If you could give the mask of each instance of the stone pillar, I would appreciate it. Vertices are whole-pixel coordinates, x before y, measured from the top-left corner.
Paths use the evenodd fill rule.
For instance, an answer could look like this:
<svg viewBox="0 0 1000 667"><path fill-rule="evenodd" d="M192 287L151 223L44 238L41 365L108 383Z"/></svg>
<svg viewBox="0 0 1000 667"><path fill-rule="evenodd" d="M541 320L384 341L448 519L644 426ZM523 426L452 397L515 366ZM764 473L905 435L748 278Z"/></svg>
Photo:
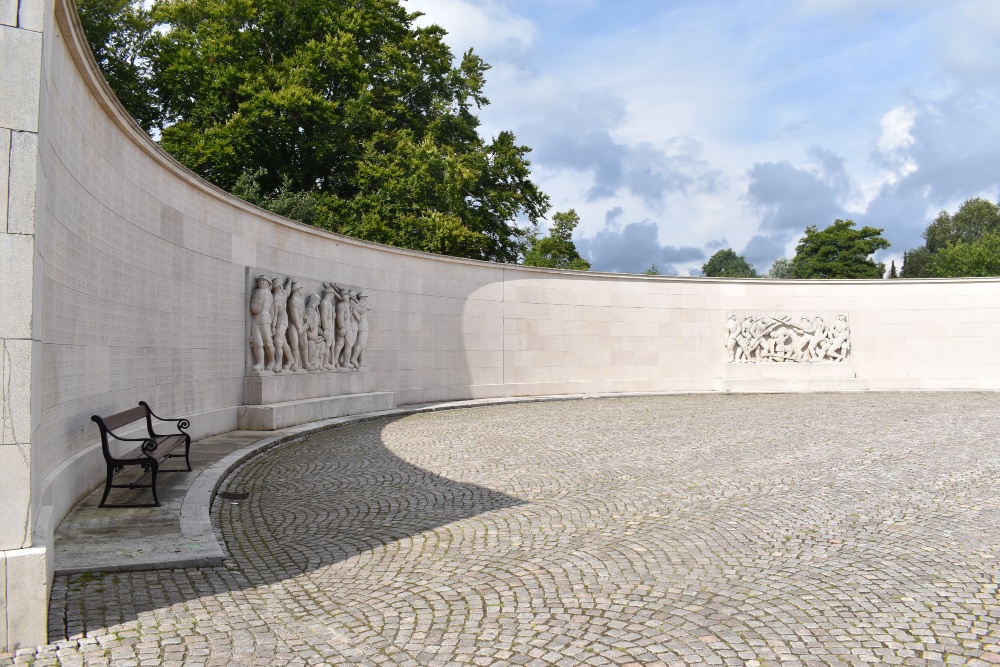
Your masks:
<svg viewBox="0 0 1000 667"><path fill-rule="evenodd" d="M34 430L32 366L37 347L33 318L39 257L36 241L36 198L39 174L38 143L42 72L43 30L46 0L0 0L0 203L0 365L3 379L0 388L0 469L4 477L0 489L0 592L0 651L46 643L48 580L45 544L33 548L32 536L38 492L38 463L34 460L31 443Z"/></svg>

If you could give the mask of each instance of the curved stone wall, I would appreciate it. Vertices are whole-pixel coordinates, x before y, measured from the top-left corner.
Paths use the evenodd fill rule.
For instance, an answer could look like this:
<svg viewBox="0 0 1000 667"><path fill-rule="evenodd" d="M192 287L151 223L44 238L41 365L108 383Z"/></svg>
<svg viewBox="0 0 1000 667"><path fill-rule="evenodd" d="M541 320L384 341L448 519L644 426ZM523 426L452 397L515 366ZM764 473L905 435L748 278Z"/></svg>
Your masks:
<svg viewBox="0 0 1000 667"><path fill-rule="evenodd" d="M9 178L34 182L32 227L19 232L33 244L20 251L5 239L5 259L26 257L27 286L4 272L9 297L0 318L16 320L15 306L28 311L30 337L5 325L6 374L19 389L5 397L5 434L20 429L26 437L6 436L0 456L25 491L13 500L15 518L0 526L0 549L25 551L31 540L24 526L36 525L35 547L50 547L50 531L82 493L102 482L104 471L90 414L117 412L145 399L162 415L191 415L198 436L234 429L245 398L247 269L255 266L277 274L363 286L371 299L369 353L372 391L394 392L397 404L503 396L608 392L983 389L1000 389L1000 281L734 281L577 273L486 264L388 248L326 233L263 212L209 185L178 165L133 124L109 91L92 60L70 0L20 0L41 39L40 48L29 39L17 42L28 71L38 66L37 153L31 131L4 124L10 155ZM745 315L849 317L853 354L845 363L787 364L730 364L724 343L727 314ZM8 230L27 226L27 214L8 220ZM25 633L7 628L9 645Z"/></svg>

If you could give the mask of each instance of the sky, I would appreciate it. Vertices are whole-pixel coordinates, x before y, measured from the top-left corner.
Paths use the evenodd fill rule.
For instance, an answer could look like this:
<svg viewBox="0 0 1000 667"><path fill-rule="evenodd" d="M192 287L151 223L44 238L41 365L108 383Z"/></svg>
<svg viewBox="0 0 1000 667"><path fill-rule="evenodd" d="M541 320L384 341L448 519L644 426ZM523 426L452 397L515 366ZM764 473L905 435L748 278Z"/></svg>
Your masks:
<svg viewBox="0 0 1000 667"><path fill-rule="evenodd" d="M964 200L978 195L997 202L1000 189L1000 0L403 0L412 11L424 12L417 25L437 24L449 31L446 40L457 57L471 47L491 65L485 92L492 103L479 112L485 139L509 129L530 148L533 179L551 197L552 213L574 208L582 219L573 239L594 270L639 273L655 264L663 274L696 275L713 252L730 246L763 273L777 257L791 257L807 225L824 228L840 217L881 229L893 246L875 258L900 265L903 252L922 244L922 232L941 210L955 211Z"/></svg>

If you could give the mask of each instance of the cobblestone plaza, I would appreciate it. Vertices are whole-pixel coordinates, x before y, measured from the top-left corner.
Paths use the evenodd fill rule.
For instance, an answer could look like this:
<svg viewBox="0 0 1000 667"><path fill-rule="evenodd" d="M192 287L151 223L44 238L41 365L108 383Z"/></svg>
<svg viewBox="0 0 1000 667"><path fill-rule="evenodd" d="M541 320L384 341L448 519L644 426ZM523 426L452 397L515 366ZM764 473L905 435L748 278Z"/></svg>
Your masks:
<svg viewBox="0 0 1000 667"><path fill-rule="evenodd" d="M231 558L224 567L57 577L52 595L49 646L6 657L18 663L82 665L862 665L1000 664L1000 438L1000 397L993 393L880 394L686 395L513 404L384 418L325 431L255 458L231 476L223 488L248 499L216 501L216 520Z"/></svg>

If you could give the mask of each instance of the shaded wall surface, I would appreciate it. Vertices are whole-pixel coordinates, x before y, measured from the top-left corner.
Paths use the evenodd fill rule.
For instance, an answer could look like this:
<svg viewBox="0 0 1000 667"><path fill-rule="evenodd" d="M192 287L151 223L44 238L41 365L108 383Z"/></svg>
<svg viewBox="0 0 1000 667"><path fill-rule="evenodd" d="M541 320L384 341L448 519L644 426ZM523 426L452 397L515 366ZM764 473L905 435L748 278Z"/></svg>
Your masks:
<svg viewBox="0 0 1000 667"><path fill-rule="evenodd" d="M145 400L164 415L192 415L199 436L233 429L244 398L246 269L360 286L371 296L369 356L375 391L395 392L397 404L522 395L646 391L730 391L1000 389L1000 281L733 281L576 273L487 264L397 250L333 235L276 217L229 196L180 167L133 124L110 93L91 58L69 0L21 0L13 22L0 15L0 48L10 64L1 83L27 86L30 93L16 104L0 103L0 155L9 156L0 175L11 183L0 244L4 262L0 331L4 354L4 422L0 461L16 483L3 499L15 511L0 523L0 547L6 555L51 548L51 530L82 492L104 481L92 455L98 435L89 415L117 412ZM727 364L722 334L728 313L834 317L846 313L853 331L854 357L845 364ZM38 638L29 614L21 628L7 624L2 642L11 646Z"/></svg>

